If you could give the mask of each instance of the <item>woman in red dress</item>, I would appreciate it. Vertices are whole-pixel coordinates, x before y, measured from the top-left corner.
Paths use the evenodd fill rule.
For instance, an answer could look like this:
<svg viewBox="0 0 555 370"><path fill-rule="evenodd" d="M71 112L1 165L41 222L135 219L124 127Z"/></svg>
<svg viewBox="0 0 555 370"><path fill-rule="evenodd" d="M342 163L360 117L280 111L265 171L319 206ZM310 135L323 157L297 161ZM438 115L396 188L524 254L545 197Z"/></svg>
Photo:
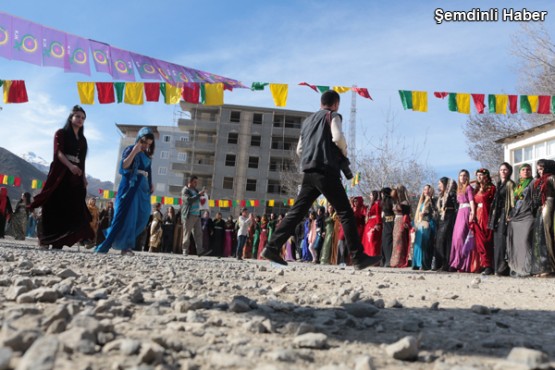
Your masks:
<svg viewBox="0 0 555 370"><path fill-rule="evenodd" d="M370 199L370 205L367 212L367 220L363 234L362 241L365 254L372 256L376 256L381 255L381 235L382 219L381 215L382 211L381 209L378 191L375 190L371 192Z"/></svg>
<svg viewBox="0 0 555 370"><path fill-rule="evenodd" d="M483 275L491 275L493 272L493 232L488 227L490 210L495 194L496 188L492 183L489 171L483 168L476 171L477 181L477 186L475 190L474 200L476 204L476 216L474 221L471 226L475 236L476 250L479 256L479 265Z"/></svg>
<svg viewBox="0 0 555 370"><path fill-rule="evenodd" d="M364 203L363 197L357 196L352 198L352 206L354 213L356 223L359 236L362 239L366 222L366 215L367 211L366 207Z"/></svg>

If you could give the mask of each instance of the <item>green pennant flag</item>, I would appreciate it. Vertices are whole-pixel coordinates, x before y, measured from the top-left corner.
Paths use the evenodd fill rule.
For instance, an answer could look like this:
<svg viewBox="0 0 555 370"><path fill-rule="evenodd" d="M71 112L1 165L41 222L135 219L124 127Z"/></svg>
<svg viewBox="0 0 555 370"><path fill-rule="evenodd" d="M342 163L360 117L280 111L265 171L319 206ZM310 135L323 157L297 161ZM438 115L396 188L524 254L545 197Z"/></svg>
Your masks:
<svg viewBox="0 0 555 370"><path fill-rule="evenodd" d="M520 98L520 109L526 113L532 113L532 109L528 98L528 95L521 95Z"/></svg>
<svg viewBox="0 0 555 370"><path fill-rule="evenodd" d="M13 176L8 176L8 185L13 185L14 183L15 177Z"/></svg>
<svg viewBox="0 0 555 370"><path fill-rule="evenodd" d="M399 90L399 92L401 100L403 107L405 110L409 109L413 109L412 95L412 91L403 90Z"/></svg>
<svg viewBox="0 0 555 370"><path fill-rule="evenodd" d="M233 200L232 203L234 207L240 206L239 205L239 201L237 200Z"/></svg>
<svg viewBox="0 0 555 370"><path fill-rule="evenodd" d="M4 80L0 80L0 87L2 87L4 83Z"/></svg>
<svg viewBox="0 0 555 370"><path fill-rule="evenodd" d="M456 112L458 112L457 100L456 99L457 93L449 93L448 98L448 107L449 111Z"/></svg>
<svg viewBox="0 0 555 370"><path fill-rule="evenodd" d="M330 88L329 86L317 85L316 87L320 93L323 93L329 90Z"/></svg>
<svg viewBox="0 0 555 370"><path fill-rule="evenodd" d="M253 82L251 86L251 90L254 91L260 91L264 90L265 86L269 85L269 83L257 82Z"/></svg>
<svg viewBox="0 0 555 370"><path fill-rule="evenodd" d="M551 112L554 113L555 113L555 96L552 96L551 105Z"/></svg>
<svg viewBox="0 0 555 370"><path fill-rule="evenodd" d="M123 101L123 99L125 84L124 82L115 82L114 85L116 93L117 99L117 103L122 103Z"/></svg>
<svg viewBox="0 0 555 370"><path fill-rule="evenodd" d="M494 114L496 113L496 96L493 94L489 94L488 97L488 105L489 113Z"/></svg>
<svg viewBox="0 0 555 370"><path fill-rule="evenodd" d="M205 86L202 82L200 85L200 96L199 103L201 104L205 104L206 100L206 97Z"/></svg>
<svg viewBox="0 0 555 370"><path fill-rule="evenodd" d="M163 82L161 83L160 84L160 91L164 98L164 102L165 101L166 93L166 84L167 83Z"/></svg>

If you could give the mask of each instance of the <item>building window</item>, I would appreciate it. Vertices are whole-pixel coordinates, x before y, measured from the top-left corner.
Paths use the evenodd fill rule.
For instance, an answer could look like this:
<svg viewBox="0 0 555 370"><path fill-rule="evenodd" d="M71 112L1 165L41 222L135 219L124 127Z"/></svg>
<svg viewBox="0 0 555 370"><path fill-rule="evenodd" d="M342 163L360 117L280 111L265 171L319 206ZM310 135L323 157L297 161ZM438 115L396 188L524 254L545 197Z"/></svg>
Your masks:
<svg viewBox="0 0 555 370"><path fill-rule="evenodd" d="M257 124L259 125L263 123L263 114L259 113L254 113L253 116L253 124Z"/></svg>
<svg viewBox="0 0 555 370"><path fill-rule="evenodd" d="M536 174L536 169L534 163L543 158L546 159L555 159L555 140L549 140L526 146L512 150L512 157L514 170L513 175L514 179L518 180L519 171L523 164L531 164L533 176Z"/></svg>
<svg viewBox="0 0 555 370"><path fill-rule="evenodd" d="M231 177L224 177L223 180L223 189L233 189L233 178Z"/></svg>
<svg viewBox="0 0 555 370"><path fill-rule="evenodd" d="M166 190L166 184L162 183L156 183L156 184L155 188L156 192L164 193Z"/></svg>
<svg viewBox="0 0 555 370"><path fill-rule="evenodd" d="M246 191L249 191L256 192L257 182L257 180L255 179L247 179L246 187Z"/></svg>
<svg viewBox="0 0 555 370"><path fill-rule="evenodd" d="M160 154L160 158L163 159L169 159L169 151L161 151Z"/></svg>
<svg viewBox="0 0 555 370"><path fill-rule="evenodd" d="M182 161L186 161L187 157L187 153L182 152L178 152L177 155L177 160Z"/></svg>
<svg viewBox="0 0 555 370"><path fill-rule="evenodd" d="M259 157L249 157L249 161L248 166L250 168L258 168L259 162Z"/></svg>
<svg viewBox="0 0 555 370"><path fill-rule="evenodd" d="M225 166L227 166L234 167L236 163L236 155L231 154L227 154L226 157L225 162Z"/></svg>
<svg viewBox="0 0 555 370"><path fill-rule="evenodd" d="M238 142L238 133L229 133L228 136L228 144L237 144Z"/></svg>
<svg viewBox="0 0 555 370"><path fill-rule="evenodd" d="M279 194L282 193L282 190L280 182L277 180L268 180L268 184L267 191L269 193Z"/></svg>
<svg viewBox="0 0 555 370"><path fill-rule="evenodd" d="M273 127L278 128L283 127L284 123L284 116L274 116Z"/></svg>
<svg viewBox="0 0 555 370"><path fill-rule="evenodd" d="M251 146L261 147L261 136L259 135L252 135L251 138Z"/></svg>
<svg viewBox="0 0 555 370"><path fill-rule="evenodd" d="M159 175L167 175L167 167L159 167L158 172Z"/></svg>
<svg viewBox="0 0 555 370"><path fill-rule="evenodd" d="M239 111L232 111L230 115L230 122L237 123L241 122L240 121L241 116L241 112Z"/></svg>
<svg viewBox="0 0 555 370"><path fill-rule="evenodd" d="M169 135L164 135L163 137L163 141L166 142L170 142L171 140L171 136Z"/></svg>
<svg viewBox="0 0 555 370"><path fill-rule="evenodd" d="M189 141L189 137L187 136L181 136L180 139L180 141L187 142Z"/></svg>
<svg viewBox="0 0 555 370"><path fill-rule="evenodd" d="M285 128L291 128L300 129L303 120L302 117L285 116Z"/></svg>

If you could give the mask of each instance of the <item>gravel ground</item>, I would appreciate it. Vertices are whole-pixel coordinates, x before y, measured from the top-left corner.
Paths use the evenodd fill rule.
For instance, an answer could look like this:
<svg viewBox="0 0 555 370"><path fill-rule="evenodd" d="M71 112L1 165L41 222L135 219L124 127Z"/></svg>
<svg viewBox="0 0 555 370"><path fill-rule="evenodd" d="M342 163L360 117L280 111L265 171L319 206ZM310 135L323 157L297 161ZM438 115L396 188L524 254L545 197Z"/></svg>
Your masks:
<svg viewBox="0 0 555 370"><path fill-rule="evenodd" d="M133 256L121 256L116 252L96 256L86 249L66 248L61 251L39 251L33 238L23 242L0 238L0 369L327 369L497 369L555 369L555 336L555 279L486 277L470 274L423 272L406 269L373 268L369 271L354 271L352 267L326 266L298 263L283 267L264 261L221 259L207 257L138 253Z"/></svg>

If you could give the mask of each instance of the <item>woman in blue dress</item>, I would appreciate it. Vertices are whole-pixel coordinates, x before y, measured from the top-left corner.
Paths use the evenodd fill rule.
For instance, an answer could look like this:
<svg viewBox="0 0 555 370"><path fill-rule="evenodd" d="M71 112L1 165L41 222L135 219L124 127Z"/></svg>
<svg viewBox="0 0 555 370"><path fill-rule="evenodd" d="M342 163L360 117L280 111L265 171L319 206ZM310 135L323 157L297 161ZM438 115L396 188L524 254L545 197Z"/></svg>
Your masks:
<svg viewBox="0 0 555 370"><path fill-rule="evenodd" d="M146 227L151 212L150 195L153 191L151 167L151 159L155 149L154 134L150 128L144 127L139 131L134 145L128 146L123 152L119 171L122 176L116 197L114 215L111 225L106 231L106 240L95 248L95 253L107 253L111 247L120 251L122 255L133 254L132 250L135 246L135 241L138 236Z"/></svg>

